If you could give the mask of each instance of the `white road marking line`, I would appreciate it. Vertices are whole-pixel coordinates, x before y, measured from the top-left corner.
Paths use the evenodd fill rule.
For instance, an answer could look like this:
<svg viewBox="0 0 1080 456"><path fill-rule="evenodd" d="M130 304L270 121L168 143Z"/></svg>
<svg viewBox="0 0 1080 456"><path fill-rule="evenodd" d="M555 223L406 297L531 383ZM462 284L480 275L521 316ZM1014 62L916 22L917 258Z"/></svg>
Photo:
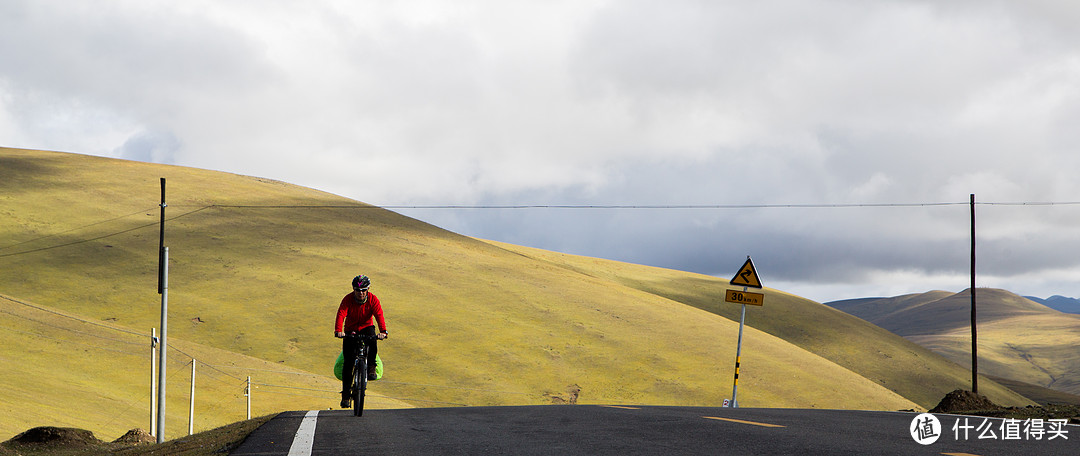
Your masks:
<svg viewBox="0 0 1080 456"><path fill-rule="evenodd" d="M318 410L307 411L295 435L288 454L290 456L310 456L312 450L316 425L317 421Z"/></svg>

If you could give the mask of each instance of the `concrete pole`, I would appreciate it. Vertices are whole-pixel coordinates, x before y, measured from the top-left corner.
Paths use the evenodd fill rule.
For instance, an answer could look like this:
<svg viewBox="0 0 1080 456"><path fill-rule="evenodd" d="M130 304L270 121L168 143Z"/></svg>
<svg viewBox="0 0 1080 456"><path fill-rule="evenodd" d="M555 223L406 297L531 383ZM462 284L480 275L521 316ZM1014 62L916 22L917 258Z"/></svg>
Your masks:
<svg viewBox="0 0 1080 456"><path fill-rule="evenodd" d="M162 295L160 321L161 333L159 353L158 384L158 407L157 430L156 436L158 444L164 442L164 420L166 408L167 334L167 317L168 311L167 307L168 285L168 247L163 248L162 289L161 297Z"/></svg>

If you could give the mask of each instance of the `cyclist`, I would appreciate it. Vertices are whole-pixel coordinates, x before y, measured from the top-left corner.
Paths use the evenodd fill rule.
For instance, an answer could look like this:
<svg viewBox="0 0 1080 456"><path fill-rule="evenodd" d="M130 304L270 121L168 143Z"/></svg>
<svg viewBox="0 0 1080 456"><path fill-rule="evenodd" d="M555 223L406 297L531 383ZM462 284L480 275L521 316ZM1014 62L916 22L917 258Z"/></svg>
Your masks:
<svg viewBox="0 0 1080 456"><path fill-rule="evenodd" d="M352 281L353 292L346 295L342 299L337 312L335 326L335 337L343 339L343 347L344 359L342 381L343 385L341 407L346 408L350 407L350 393L352 379L353 361L359 351L359 343L365 343L368 347L368 378L373 381L376 377L376 365L377 345L376 340L361 341L356 339L345 337L346 332L357 332L368 335L376 335L375 321L381 330L377 335L378 340L388 338L388 331L386 326L380 301L375 295L369 292L370 280L366 275L357 275Z"/></svg>

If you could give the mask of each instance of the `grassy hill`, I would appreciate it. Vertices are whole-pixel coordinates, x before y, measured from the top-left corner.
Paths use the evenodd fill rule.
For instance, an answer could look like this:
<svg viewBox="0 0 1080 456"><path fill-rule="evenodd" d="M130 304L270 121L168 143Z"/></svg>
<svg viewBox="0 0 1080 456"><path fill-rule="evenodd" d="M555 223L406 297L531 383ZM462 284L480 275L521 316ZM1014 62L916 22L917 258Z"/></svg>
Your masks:
<svg viewBox="0 0 1080 456"><path fill-rule="evenodd" d="M947 393L957 388L970 387L971 371L942 358L931 351L863 320L815 302L774 289L765 288L765 305L761 307L748 306L747 324L767 334L773 335L835 363L908 398L928 409L933 407ZM732 288L726 279L598 259L573 256L516 246L501 244L506 248L592 276L599 277L738 321L742 307L724 302L725 289ZM1026 403L1012 392L988 381L980 389L981 393L1005 404ZM750 365L752 352L744 352L743 366Z"/></svg>
<svg viewBox="0 0 1080 456"><path fill-rule="evenodd" d="M954 295L954 293L943 291L933 291L925 293L905 295L891 298L862 298L831 302L826 305L874 323L895 333L906 330L905 328L919 326L902 317L912 317L904 314L922 306ZM957 323L953 320L949 325Z"/></svg>
<svg viewBox="0 0 1080 456"><path fill-rule="evenodd" d="M717 405L730 396L737 326L737 305L722 303L727 281L700 275L550 253L468 238L382 209L323 192L269 180L219 172L60 153L0 148L0 294L90 322L143 334L158 326L160 297L156 292L159 178L167 178L170 338L215 352L215 366L256 358L275 367L228 370L236 377L280 369L308 372L311 389L334 389L329 369L341 346L332 336L333 314L353 275L367 273L385 307L392 338L379 344L388 377L372 386L375 394L416 406L530 404L563 402L686 405ZM768 289L766 306L749 310L739 391L740 405L754 407L815 407L888 410L931 407L946 392L965 385L963 370L893 335L816 303ZM14 412L55 404L48 391L72 383L70 374L31 392L25 388L52 373L85 370L59 346L54 354L43 354L31 347L47 343L42 331L25 326L36 324L0 314L11 330L25 333L23 344L0 347L0 357L13 359L11 372L0 380L0 404ZM98 414L115 409L115 403L137 404L150 381L145 367L125 372L110 364L87 383L86 397L99 396L106 402L80 402L77 425L108 437ZM27 420L18 412L0 417L0 429L13 433L45 422L59 412L48 411ZM1020 405L1029 400L988 382L986 388L995 402ZM115 355L88 349L77 360L98 365ZM133 349L132 365L148 365L149 348ZM148 427L136 418L120 418L114 428ZM55 330L79 340L69 327ZM170 404L170 414L187 408Z"/></svg>
<svg viewBox="0 0 1080 456"><path fill-rule="evenodd" d="M1080 395L1076 395L1020 381L990 376L992 380L1014 391L1043 405L1063 404L1068 405L1080 406Z"/></svg>
<svg viewBox="0 0 1080 456"><path fill-rule="evenodd" d="M979 371L988 375L1024 382L1073 394L1080 394L1080 354L1074 349L1080 341L1080 315L1063 313L1004 290L979 288L976 293L977 301ZM971 366L970 296L969 292L951 293L939 292L869 300L845 301L829 304L899 334L966 367Z"/></svg>
<svg viewBox="0 0 1080 456"><path fill-rule="evenodd" d="M970 326L970 306L971 300L969 292L953 293L941 291L933 291L927 293L906 295L890 298L852 300L829 303L830 306L865 319L902 336L939 334L956 330L967 330ZM1024 315L1061 314L1059 312L1004 290L988 289L977 289L977 308L978 320L988 322Z"/></svg>
<svg viewBox="0 0 1080 456"><path fill-rule="evenodd" d="M33 427L43 425L91 429L100 437L113 440L133 428L152 429L150 421L150 333L142 334L106 321L95 321L55 309L0 295L0 331L5 335L0 354L4 367L0 373L0 441ZM257 416L293 409L320 409L333 405L340 385L332 378L183 340L172 338L169 342L165 434L169 439L188 434L192 358L196 358L195 433L247 418L247 375L252 377L251 415ZM384 397L372 397L373 406L384 408L410 407L408 403Z"/></svg>

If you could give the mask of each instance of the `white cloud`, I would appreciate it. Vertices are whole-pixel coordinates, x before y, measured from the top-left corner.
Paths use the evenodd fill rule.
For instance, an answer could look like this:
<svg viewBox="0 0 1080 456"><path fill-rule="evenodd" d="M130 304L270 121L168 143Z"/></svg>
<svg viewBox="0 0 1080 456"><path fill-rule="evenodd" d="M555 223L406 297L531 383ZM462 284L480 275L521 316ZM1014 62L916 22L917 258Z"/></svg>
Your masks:
<svg viewBox="0 0 1080 456"><path fill-rule="evenodd" d="M218 1L77 3L44 0L0 3L0 39L21 44L0 49L0 133L14 146L137 158L276 178L379 204L753 204L962 202L973 192L983 201L1075 201L1080 190L1072 175L1080 162L1080 51L1079 8L1070 2L795 1L727 2L677 1L452 2ZM497 213L423 211L424 218L470 234L600 256L715 273L723 256L760 252L784 282L828 280L840 286L915 280L905 272L946 277L963 269L968 213L964 205L926 208L794 209ZM983 206L988 266L1003 278L1020 272L993 256L1015 242L1015 264L1069 274L1080 267L1061 246L1075 245L1070 229L1080 218L1074 206L1037 209Z"/></svg>

